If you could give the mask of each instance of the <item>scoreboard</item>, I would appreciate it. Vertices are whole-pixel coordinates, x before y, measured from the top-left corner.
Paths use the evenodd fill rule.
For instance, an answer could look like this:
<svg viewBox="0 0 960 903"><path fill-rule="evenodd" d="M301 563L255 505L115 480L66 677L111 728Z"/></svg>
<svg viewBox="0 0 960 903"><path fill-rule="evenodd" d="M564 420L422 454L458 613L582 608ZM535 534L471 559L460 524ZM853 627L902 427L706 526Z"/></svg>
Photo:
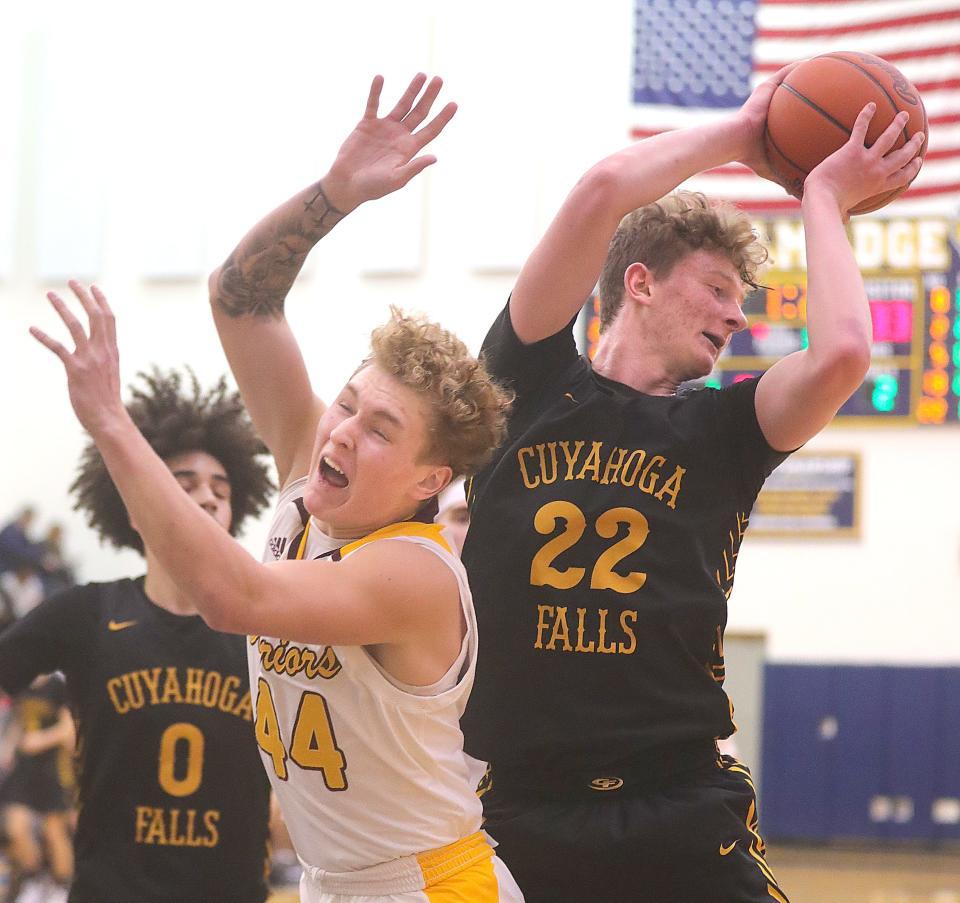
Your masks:
<svg viewBox="0 0 960 903"><path fill-rule="evenodd" d="M866 285L873 330L872 362L866 380L837 414L848 424L889 423L943 424L960 422L960 225L944 219L856 219L850 227L850 239ZM760 274L763 285L748 294L743 305L749 327L734 335L704 384L718 388L765 371L781 357L806 347L807 274L805 267L802 226L798 218L755 222L755 229L771 252L771 266ZM582 338L591 357L599 336L598 299L587 306Z"/></svg>

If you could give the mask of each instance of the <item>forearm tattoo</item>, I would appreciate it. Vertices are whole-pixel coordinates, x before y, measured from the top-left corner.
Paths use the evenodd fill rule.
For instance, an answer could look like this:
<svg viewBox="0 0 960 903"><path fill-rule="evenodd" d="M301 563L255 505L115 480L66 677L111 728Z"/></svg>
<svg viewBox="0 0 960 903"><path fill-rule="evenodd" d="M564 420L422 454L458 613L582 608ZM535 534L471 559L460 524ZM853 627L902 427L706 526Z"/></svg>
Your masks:
<svg viewBox="0 0 960 903"><path fill-rule="evenodd" d="M345 215L330 203L320 183L308 201L291 202L292 209L287 216L280 212L269 217L244 238L220 269L213 300L223 312L232 317L248 316L277 319L282 317L285 299L309 252Z"/></svg>

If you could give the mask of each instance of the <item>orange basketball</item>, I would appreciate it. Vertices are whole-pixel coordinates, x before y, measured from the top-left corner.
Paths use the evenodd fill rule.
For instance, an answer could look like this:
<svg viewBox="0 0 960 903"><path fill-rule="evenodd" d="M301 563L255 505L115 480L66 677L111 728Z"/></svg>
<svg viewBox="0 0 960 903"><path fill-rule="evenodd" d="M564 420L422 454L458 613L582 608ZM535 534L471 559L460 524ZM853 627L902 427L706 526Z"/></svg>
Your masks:
<svg viewBox="0 0 960 903"><path fill-rule="evenodd" d="M765 140L769 162L783 181L800 194L805 176L825 158L837 150L848 140L857 115L871 100L878 105L867 134L867 145L871 146L900 110L911 115L894 147L899 148L919 130L926 136L920 152L921 158L927 150L928 125L924 107L918 91L895 66L876 56L859 52L833 52L806 60L790 72L774 93L768 112ZM903 192L908 185L864 199L850 213L865 213L881 208Z"/></svg>

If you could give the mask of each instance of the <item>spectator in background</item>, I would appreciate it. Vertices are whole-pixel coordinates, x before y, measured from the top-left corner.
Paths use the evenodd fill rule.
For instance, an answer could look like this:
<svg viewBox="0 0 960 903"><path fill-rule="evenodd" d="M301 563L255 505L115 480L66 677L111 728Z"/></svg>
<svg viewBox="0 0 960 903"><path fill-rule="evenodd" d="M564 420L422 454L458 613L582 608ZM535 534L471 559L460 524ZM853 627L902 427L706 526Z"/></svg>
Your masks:
<svg viewBox="0 0 960 903"><path fill-rule="evenodd" d="M43 585L45 597L69 588L76 584L75 574L72 566L65 556L63 548L63 525L58 522L52 522L49 527L45 536L41 543L46 553L46 568L40 575Z"/></svg>
<svg viewBox="0 0 960 903"><path fill-rule="evenodd" d="M22 564L0 573L0 592L2 592L4 604L8 613L7 622L20 619L39 604L44 597L44 588L41 571L29 564Z"/></svg>
<svg viewBox="0 0 960 903"><path fill-rule="evenodd" d="M33 541L30 537L29 532L35 518L35 508L26 505L15 518L0 530L0 573L27 567L37 571L45 569L49 563L43 544Z"/></svg>
<svg viewBox="0 0 960 903"><path fill-rule="evenodd" d="M60 560L50 553L45 543L34 541L29 535L36 516L35 509L29 505L22 508L19 514L0 531L0 626L22 617L39 604L45 594L43 578L55 572Z"/></svg>
<svg viewBox="0 0 960 903"><path fill-rule="evenodd" d="M16 873L17 899L66 900L66 889L73 873L73 856L70 833L71 793L72 775L63 773L63 751L73 749L75 735L73 722L66 704L65 681L58 675L38 677L15 701L15 721L10 728L15 751L12 768L0 785L0 822L9 844L9 856ZM49 878L41 877L45 863L49 871Z"/></svg>
<svg viewBox="0 0 960 903"><path fill-rule="evenodd" d="M452 482L441 494L439 500L439 511L435 521L445 525L455 541L457 554L461 553L469 524L469 515L464 488L464 480L460 478Z"/></svg>

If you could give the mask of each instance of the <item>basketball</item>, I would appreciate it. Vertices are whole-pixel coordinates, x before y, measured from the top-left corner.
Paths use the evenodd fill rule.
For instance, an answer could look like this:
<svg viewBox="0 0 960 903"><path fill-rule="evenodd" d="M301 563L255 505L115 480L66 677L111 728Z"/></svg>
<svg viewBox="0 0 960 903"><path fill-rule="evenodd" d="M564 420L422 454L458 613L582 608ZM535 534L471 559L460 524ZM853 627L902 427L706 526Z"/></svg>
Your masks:
<svg viewBox="0 0 960 903"><path fill-rule="evenodd" d="M848 139L857 116L868 102L876 102L876 111L870 123L866 141L870 147L900 111L908 111L910 118L892 149L900 148L919 130L926 137L920 151L921 159L926 152L928 132L926 113L918 91L896 67L879 57L862 52L833 52L806 60L791 71L775 91L768 110L765 141L769 162L783 182L799 195L806 175L825 158L840 148ZM881 208L906 190L908 185L865 199L849 213L867 213Z"/></svg>

